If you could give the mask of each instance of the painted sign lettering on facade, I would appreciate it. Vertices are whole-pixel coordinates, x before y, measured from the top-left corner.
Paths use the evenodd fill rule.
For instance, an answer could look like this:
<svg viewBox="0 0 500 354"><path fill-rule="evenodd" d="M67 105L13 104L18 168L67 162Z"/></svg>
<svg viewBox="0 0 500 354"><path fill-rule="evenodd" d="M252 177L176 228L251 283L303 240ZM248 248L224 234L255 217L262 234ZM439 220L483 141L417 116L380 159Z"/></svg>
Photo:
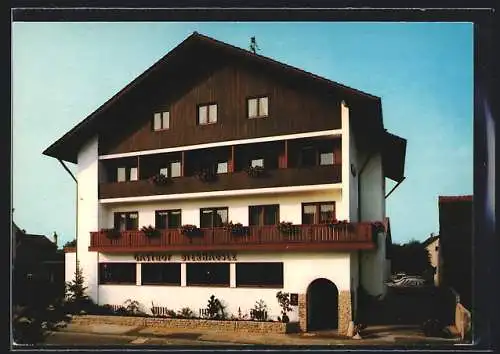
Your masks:
<svg viewBox="0 0 500 354"><path fill-rule="evenodd" d="M230 252L197 252L193 253L184 253L180 255L180 261L186 262L209 261L213 262L222 261L236 261L237 259L236 253ZM162 253L154 253L148 254L136 253L133 258L138 262L162 262L175 261L174 257L170 254Z"/></svg>

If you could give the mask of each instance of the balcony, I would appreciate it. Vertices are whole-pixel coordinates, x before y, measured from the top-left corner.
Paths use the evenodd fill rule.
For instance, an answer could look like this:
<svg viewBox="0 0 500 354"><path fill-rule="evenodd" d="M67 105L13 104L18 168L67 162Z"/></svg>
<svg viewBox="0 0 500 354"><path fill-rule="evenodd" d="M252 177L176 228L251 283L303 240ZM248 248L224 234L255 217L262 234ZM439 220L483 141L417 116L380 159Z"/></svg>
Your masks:
<svg viewBox="0 0 500 354"><path fill-rule="evenodd" d="M295 231L290 234L281 233L276 226L250 226L247 235L234 235L229 231L222 228L215 228L203 229L200 236L185 236L177 229L161 230L159 237L149 238L141 231L123 231L118 239L109 239L105 232L92 232L89 251L96 251L105 253L128 252L177 251L206 251L210 250L257 251L315 251L328 250L349 251L363 249L371 249L376 247L373 236L375 231L371 223L363 222L340 226L334 226L322 224L318 225L295 225Z"/></svg>
<svg viewBox="0 0 500 354"><path fill-rule="evenodd" d="M295 186L338 183L341 181L341 165L328 165L326 166L316 166L308 168L295 168L279 169L268 171L266 176L260 177L251 177L244 171L217 175L217 179L211 182L204 182L193 176L172 178L170 183L163 185L156 185L145 180L122 182L101 183L99 187L99 199L175 194L182 193L193 193L217 191L280 187L287 186Z"/></svg>

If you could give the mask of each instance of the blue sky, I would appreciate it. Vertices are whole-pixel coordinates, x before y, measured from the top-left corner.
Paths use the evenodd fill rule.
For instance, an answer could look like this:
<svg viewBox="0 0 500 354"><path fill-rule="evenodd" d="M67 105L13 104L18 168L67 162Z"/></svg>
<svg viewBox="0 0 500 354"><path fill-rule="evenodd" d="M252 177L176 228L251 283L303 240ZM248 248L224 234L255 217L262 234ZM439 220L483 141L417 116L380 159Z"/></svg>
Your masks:
<svg viewBox="0 0 500 354"><path fill-rule="evenodd" d="M405 174L407 178L387 200L387 213L391 220L393 242L405 242L411 239L423 240L439 230L437 196L473 194L473 151L472 136L473 114L473 26L469 23L408 23L316 22L167 23L163 22L97 23L17 23L12 27L13 103L13 191L14 222L31 233L50 235L56 231L62 244L75 237L75 184L69 175L55 159L42 155L42 151L192 33L196 31L242 48L248 48L249 38L255 35L261 54L382 98L384 125L391 132L408 140ZM387 192L395 184L388 181ZM69 164L74 172L76 166Z"/></svg>

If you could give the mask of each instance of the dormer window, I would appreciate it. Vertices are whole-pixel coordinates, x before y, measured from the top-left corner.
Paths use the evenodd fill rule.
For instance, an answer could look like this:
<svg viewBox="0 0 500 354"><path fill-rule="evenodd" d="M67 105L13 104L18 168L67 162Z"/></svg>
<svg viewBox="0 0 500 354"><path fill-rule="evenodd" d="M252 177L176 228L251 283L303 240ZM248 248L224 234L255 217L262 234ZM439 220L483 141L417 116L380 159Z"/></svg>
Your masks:
<svg viewBox="0 0 500 354"><path fill-rule="evenodd" d="M217 122L217 104L207 104L205 105L199 105L198 108L198 124L200 125L204 125L213 124Z"/></svg>
<svg viewBox="0 0 500 354"><path fill-rule="evenodd" d="M248 118L258 118L267 117L268 115L268 97L259 97L255 98L249 98L247 103L248 108Z"/></svg>
<svg viewBox="0 0 500 354"><path fill-rule="evenodd" d="M153 125L153 130L156 131L165 130L169 129L170 125L170 118L168 110L167 112L162 112L156 113L154 114Z"/></svg>

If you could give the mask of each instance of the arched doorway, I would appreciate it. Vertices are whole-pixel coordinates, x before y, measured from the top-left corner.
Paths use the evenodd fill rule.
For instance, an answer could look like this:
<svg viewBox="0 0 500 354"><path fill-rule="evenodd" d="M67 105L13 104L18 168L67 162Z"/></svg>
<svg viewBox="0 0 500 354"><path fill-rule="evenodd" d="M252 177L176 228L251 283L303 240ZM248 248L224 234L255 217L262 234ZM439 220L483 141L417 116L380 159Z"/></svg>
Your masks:
<svg viewBox="0 0 500 354"><path fill-rule="evenodd" d="M337 329L338 325L338 290L334 283L327 279L323 278L319 278L310 283L307 290L307 330Z"/></svg>

